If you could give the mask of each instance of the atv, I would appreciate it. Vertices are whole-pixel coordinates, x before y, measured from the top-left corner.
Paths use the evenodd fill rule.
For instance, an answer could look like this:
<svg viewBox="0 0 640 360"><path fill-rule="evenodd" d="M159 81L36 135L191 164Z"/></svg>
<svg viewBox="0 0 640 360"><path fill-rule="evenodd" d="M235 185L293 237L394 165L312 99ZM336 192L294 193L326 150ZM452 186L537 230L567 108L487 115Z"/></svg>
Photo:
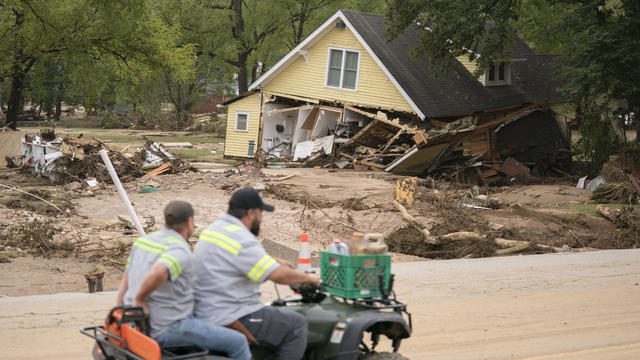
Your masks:
<svg viewBox="0 0 640 360"><path fill-rule="evenodd" d="M402 360L406 358L397 353L402 340L410 336L412 329L411 315L407 310L406 305L397 300L393 289L393 274L386 280L379 276L380 289L385 289L384 283L388 284L387 290L378 297L362 299L349 299L329 294L321 285L296 285L291 287L297 295L290 296L273 301L269 306L285 307L306 316L309 325L307 350L306 348L304 360ZM95 360L171 360L194 359L208 360L229 359L222 354L215 354L196 347L168 348L161 349L155 341L148 336L149 326L140 307L119 307L111 310L103 326L99 325L83 328L81 332L97 341L92 354ZM258 360L275 358L273 349L260 346L252 346L251 351L254 359ZM393 352L375 352L382 334L392 341Z"/></svg>

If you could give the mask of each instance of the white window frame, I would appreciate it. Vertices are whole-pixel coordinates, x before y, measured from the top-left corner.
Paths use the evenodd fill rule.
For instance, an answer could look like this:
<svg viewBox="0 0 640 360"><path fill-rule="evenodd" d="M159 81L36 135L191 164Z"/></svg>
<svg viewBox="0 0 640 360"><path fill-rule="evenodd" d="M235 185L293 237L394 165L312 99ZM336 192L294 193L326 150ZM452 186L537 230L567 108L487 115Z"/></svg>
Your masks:
<svg viewBox="0 0 640 360"><path fill-rule="evenodd" d="M351 91L357 91L358 87L358 83L361 57L361 50L343 48L335 47L328 47L326 67L325 74L325 87L330 88ZM353 52L358 54L358 60L356 72L356 78L355 85L354 89L346 88L343 87L344 76L346 59L346 52ZM340 75L340 86L332 86L328 84L329 74L329 70L332 50L337 50L343 52L341 68Z"/></svg>
<svg viewBox="0 0 640 360"><path fill-rule="evenodd" d="M496 80L490 81L489 76L490 70L485 72L483 78L483 84L486 86L494 86L507 85L511 85L511 61L505 61L505 80ZM497 77L499 72L499 65L502 63L499 63L491 66L496 69L494 69L495 76Z"/></svg>
<svg viewBox="0 0 640 360"><path fill-rule="evenodd" d="M236 111L235 114L235 121L234 125L235 131L242 132L248 132L249 126L250 113L249 112L241 111ZM239 115L246 115L246 129L239 129L238 126Z"/></svg>

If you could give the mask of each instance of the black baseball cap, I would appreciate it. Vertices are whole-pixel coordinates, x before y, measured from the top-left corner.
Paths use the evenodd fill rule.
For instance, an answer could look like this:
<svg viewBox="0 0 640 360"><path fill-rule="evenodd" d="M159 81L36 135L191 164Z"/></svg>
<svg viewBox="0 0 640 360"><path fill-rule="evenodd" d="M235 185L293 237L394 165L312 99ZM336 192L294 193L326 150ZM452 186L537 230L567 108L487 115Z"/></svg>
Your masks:
<svg viewBox="0 0 640 360"><path fill-rule="evenodd" d="M194 210L191 205L187 202L179 200L175 200L166 205L164 210L165 224L169 226L181 224L187 221L190 217L194 216Z"/></svg>
<svg viewBox="0 0 640 360"><path fill-rule="evenodd" d="M235 191L231 197L229 201L229 209L261 209L265 211L272 211L275 209L274 206L264 203L261 196L259 192L251 188L242 188Z"/></svg>

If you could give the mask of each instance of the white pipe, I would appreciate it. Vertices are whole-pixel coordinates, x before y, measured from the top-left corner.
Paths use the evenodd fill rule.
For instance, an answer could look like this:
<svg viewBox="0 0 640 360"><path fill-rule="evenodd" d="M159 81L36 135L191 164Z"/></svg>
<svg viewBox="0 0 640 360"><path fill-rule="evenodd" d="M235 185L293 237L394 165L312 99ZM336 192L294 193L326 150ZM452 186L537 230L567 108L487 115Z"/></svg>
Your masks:
<svg viewBox="0 0 640 360"><path fill-rule="evenodd" d="M134 224L140 235L140 236L144 236L145 234L144 230L128 197L124 189L112 164L110 160L106 149L99 150L99 152L108 170L113 182L117 189L121 197L127 208L129 214Z"/></svg>

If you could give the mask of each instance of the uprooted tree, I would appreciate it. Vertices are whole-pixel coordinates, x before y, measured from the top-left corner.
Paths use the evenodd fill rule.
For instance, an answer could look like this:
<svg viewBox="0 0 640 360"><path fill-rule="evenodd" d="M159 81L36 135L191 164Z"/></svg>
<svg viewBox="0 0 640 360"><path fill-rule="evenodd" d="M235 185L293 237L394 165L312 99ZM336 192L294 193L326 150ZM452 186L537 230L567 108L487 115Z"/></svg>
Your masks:
<svg viewBox="0 0 640 360"><path fill-rule="evenodd" d="M513 34L518 33L540 52L552 51L562 54L559 75L566 79L566 86L562 90L581 113L582 140L579 147L586 159L597 161L599 166L614 149L626 141L624 125L634 124L640 139L640 68L636 65L640 56L640 2L635 0L497 0L488 2L471 0L389 0L386 14L389 39L398 36L409 24L418 23L423 27L420 41L413 50L416 55L430 54L436 69L444 70L450 56L468 56L479 65L479 73L493 64L506 59L505 49L511 44Z"/></svg>

